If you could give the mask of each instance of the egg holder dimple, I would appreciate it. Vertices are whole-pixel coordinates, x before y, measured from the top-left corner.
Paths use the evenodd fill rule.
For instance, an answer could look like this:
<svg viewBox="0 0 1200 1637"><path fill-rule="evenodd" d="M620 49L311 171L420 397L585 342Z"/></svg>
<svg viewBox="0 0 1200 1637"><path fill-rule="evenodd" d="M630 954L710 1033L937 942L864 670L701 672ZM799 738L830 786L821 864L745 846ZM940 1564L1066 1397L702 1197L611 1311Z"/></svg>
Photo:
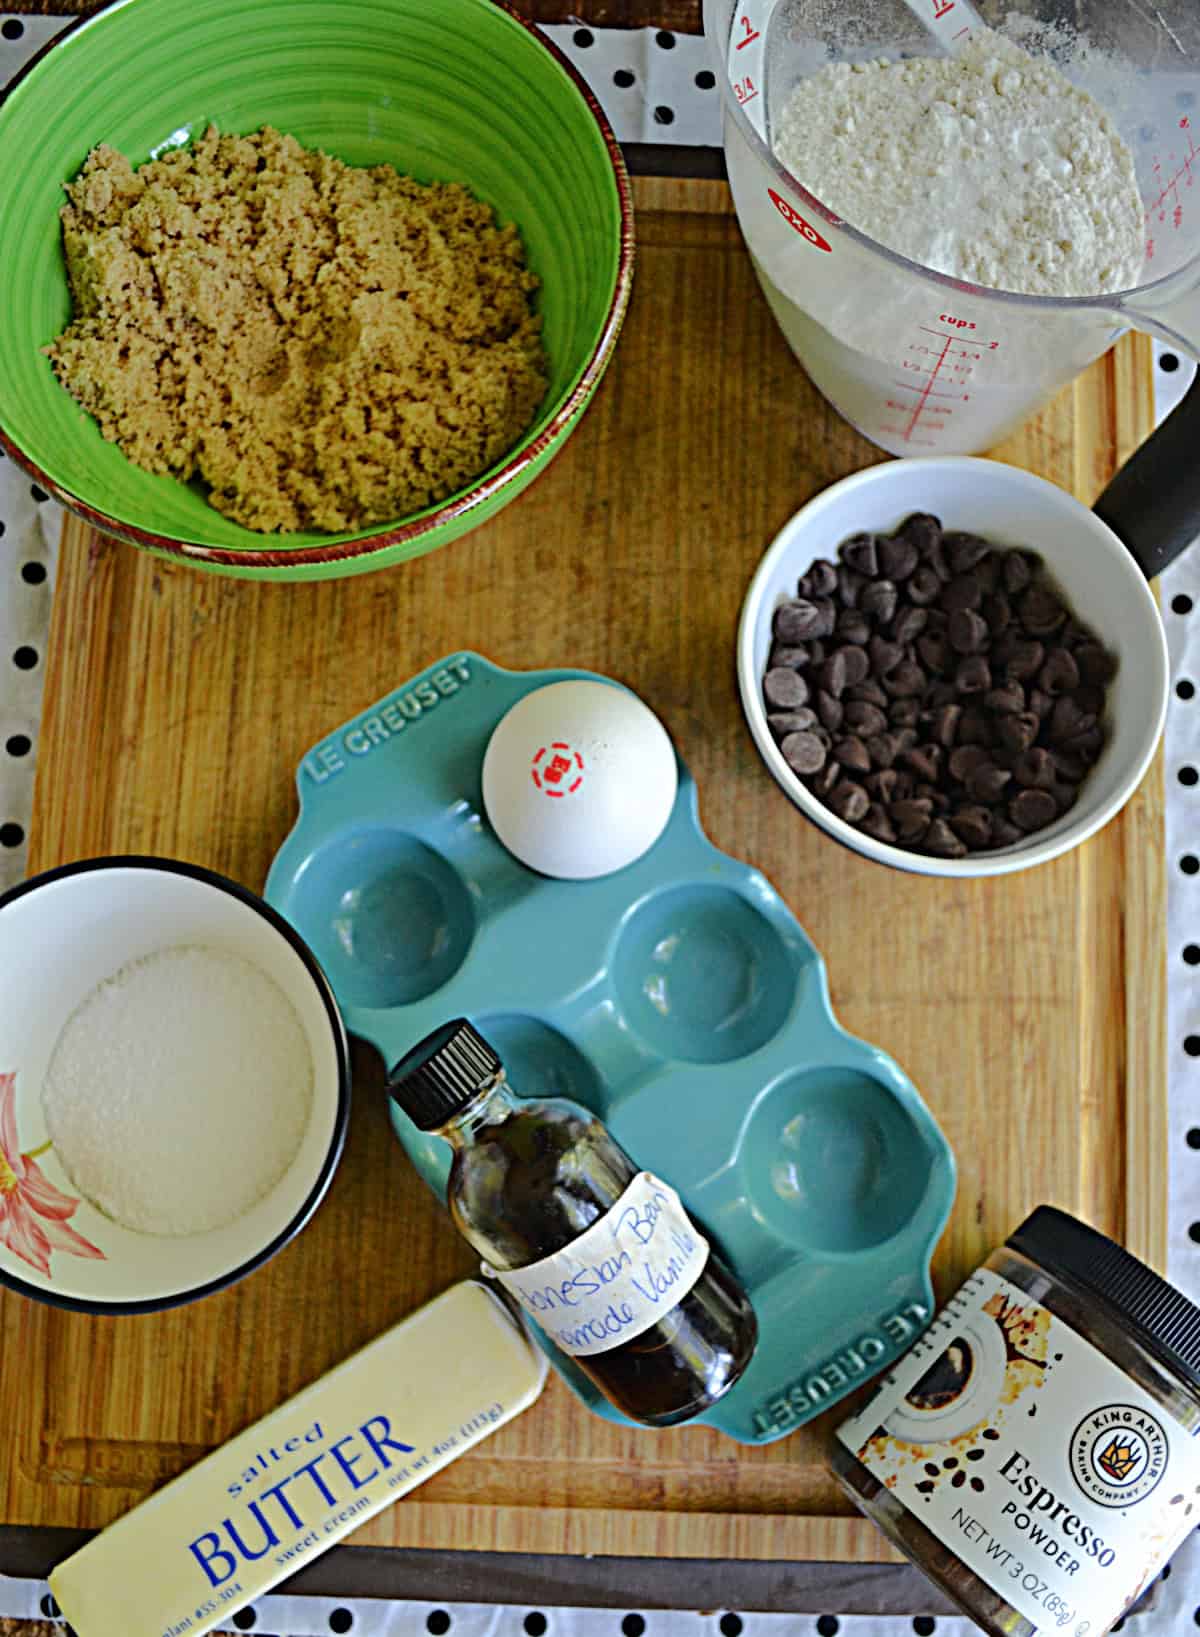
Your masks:
<svg viewBox="0 0 1200 1637"><path fill-rule="evenodd" d="M480 766L493 729L513 704L531 690L569 678L608 679L571 669L511 673L467 652L434 665L317 744L298 767L299 817L272 864L264 895L303 935L330 979L348 1028L378 1048L389 1067L439 1023L467 1015L498 1050L518 1095L567 1097L595 1111L639 1165L663 1175L745 1283L760 1322L757 1352L738 1385L699 1419L748 1445L780 1438L834 1403L902 1353L933 1317L929 1260L954 1198L952 1152L912 1083L885 1053L845 1032L833 1017L822 958L763 875L714 848L700 829L695 784L680 760L677 800L663 835L639 860L612 875L584 882L547 879L519 863L494 837L482 806ZM391 1103L394 1130L426 1183L443 1200L451 1152L444 1139L420 1131ZM546 1347L559 1373L596 1414L625 1421L558 1350Z"/></svg>

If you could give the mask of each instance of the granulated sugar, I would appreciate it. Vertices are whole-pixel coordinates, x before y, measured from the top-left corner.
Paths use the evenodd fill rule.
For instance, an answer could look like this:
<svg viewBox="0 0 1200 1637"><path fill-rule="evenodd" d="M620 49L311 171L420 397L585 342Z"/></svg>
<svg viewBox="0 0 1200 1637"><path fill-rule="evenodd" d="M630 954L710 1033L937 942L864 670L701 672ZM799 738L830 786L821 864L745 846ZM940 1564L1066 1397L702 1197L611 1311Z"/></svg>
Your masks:
<svg viewBox="0 0 1200 1637"><path fill-rule="evenodd" d="M960 56L830 64L800 82L791 93L774 130L775 151L794 176L840 217L888 248L936 271L991 288L1047 296L1094 295L1135 285L1144 255L1144 215L1131 154L1103 108L1054 66L991 30L979 30Z"/></svg>
<svg viewBox="0 0 1200 1637"><path fill-rule="evenodd" d="M125 966L89 994L66 1023L52 1054L42 1093L47 1126L57 1155L80 1193L121 1225L149 1234L182 1236L219 1228L246 1212L282 1178L298 1151L311 1112L313 1071L305 1034L290 1001L272 979L238 956L201 946L168 948Z"/></svg>

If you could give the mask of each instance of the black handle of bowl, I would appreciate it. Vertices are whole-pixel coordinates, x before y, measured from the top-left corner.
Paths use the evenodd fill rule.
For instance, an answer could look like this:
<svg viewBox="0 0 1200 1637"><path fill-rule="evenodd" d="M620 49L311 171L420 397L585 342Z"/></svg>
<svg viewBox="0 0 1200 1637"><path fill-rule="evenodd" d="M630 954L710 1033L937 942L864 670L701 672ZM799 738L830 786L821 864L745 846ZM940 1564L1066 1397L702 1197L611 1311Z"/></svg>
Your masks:
<svg viewBox="0 0 1200 1637"><path fill-rule="evenodd" d="M1200 535L1200 370L1189 389L1175 409L1119 471L1096 502L1093 510L1123 540L1148 579L1153 579Z"/></svg>

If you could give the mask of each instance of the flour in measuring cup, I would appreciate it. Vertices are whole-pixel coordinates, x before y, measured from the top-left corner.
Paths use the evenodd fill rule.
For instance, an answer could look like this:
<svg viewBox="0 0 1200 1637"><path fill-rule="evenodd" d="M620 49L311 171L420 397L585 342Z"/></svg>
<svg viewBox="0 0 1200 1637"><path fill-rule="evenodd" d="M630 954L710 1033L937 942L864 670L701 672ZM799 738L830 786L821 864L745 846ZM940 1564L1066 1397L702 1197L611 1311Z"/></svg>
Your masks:
<svg viewBox="0 0 1200 1637"><path fill-rule="evenodd" d="M1143 262L1144 215L1131 154L1104 109L1049 62L1032 56L996 32L984 29L957 56L830 64L795 85L775 126L774 145L777 156L800 182L841 218L890 249L934 270L990 288L1043 296L1095 295L1135 285Z"/></svg>

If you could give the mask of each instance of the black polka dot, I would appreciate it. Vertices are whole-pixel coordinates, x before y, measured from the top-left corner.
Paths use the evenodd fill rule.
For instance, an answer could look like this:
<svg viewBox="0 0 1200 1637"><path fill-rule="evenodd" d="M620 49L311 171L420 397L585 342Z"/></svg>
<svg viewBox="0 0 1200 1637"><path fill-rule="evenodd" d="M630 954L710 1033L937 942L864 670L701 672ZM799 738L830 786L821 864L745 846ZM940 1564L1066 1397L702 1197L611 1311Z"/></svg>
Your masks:
<svg viewBox="0 0 1200 1637"><path fill-rule="evenodd" d="M24 25L19 19L10 17L6 19L0 27L0 32L6 40L14 41L24 37Z"/></svg>
<svg viewBox="0 0 1200 1637"><path fill-rule="evenodd" d="M1124 1617L1120 1618L1111 1626L1110 1630L1113 1634L1119 1632L1124 1628L1125 1622Z"/></svg>
<svg viewBox="0 0 1200 1637"><path fill-rule="evenodd" d="M328 1619L328 1624L331 1631L341 1637L346 1633L350 1631L354 1623L354 1617L351 1611L343 1607L339 1607L330 1612Z"/></svg>
<svg viewBox="0 0 1200 1637"><path fill-rule="evenodd" d="M627 69L619 69L614 74L613 79L616 86L623 89L627 89L633 86L635 82L635 76L633 72Z"/></svg>
<svg viewBox="0 0 1200 1637"><path fill-rule="evenodd" d="M823 1615L818 1618L816 1629L820 1637L835 1637L839 1630L839 1623L836 1617L832 1615Z"/></svg>
<svg viewBox="0 0 1200 1637"><path fill-rule="evenodd" d="M1200 1222L1193 1222L1189 1227L1188 1232L1189 1238L1196 1243L1200 1243Z"/></svg>
<svg viewBox="0 0 1200 1637"><path fill-rule="evenodd" d="M48 1619L55 1619L59 1616L60 1610L54 1597L50 1594L46 1594L40 1600L40 1611Z"/></svg>
<svg viewBox="0 0 1200 1637"><path fill-rule="evenodd" d="M528 1637L544 1637L548 1623L545 1615L539 1611L532 1611L525 1616L523 1623L523 1628Z"/></svg>
<svg viewBox="0 0 1200 1637"><path fill-rule="evenodd" d="M0 825L0 846L8 848L15 848L21 845L25 838L24 828L16 822L5 822Z"/></svg>
<svg viewBox="0 0 1200 1637"><path fill-rule="evenodd" d="M1186 964L1191 965L1195 965L1200 964L1200 946L1194 943L1190 943L1184 947L1182 954Z"/></svg>
<svg viewBox="0 0 1200 1637"><path fill-rule="evenodd" d="M1183 1044L1185 1052L1188 1056L1195 1057L1200 1056L1200 1035L1190 1034L1185 1037Z"/></svg>
<svg viewBox="0 0 1200 1637"><path fill-rule="evenodd" d="M674 34L666 30L659 30L656 35L656 43L661 49L668 50L674 49L676 42Z"/></svg>
<svg viewBox="0 0 1200 1637"><path fill-rule="evenodd" d="M1195 693L1195 686L1189 679L1183 679L1178 682L1175 690L1178 697L1182 700L1189 700L1193 698Z"/></svg>
<svg viewBox="0 0 1200 1637"><path fill-rule="evenodd" d="M32 741L26 734L13 734L5 742L6 753L14 757L22 757L28 754L32 747Z"/></svg>
<svg viewBox="0 0 1200 1637"><path fill-rule="evenodd" d="M1194 766L1185 765L1178 771L1178 779L1181 784L1187 787L1194 787L1200 780L1200 774Z"/></svg>
<svg viewBox="0 0 1200 1637"><path fill-rule="evenodd" d="M1180 615L1186 615L1192 610L1193 604L1191 597L1182 593L1173 597L1171 605L1172 611Z"/></svg>
<svg viewBox="0 0 1200 1637"><path fill-rule="evenodd" d="M573 41L576 47L583 49L591 47L594 42L594 35L588 28L578 28L573 35Z"/></svg>
<svg viewBox="0 0 1200 1637"><path fill-rule="evenodd" d="M1200 871L1200 859L1191 854L1183 854L1178 864L1182 872L1187 875L1193 875Z"/></svg>
<svg viewBox="0 0 1200 1637"><path fill-rule="evenodd" d="M429 1613L426 1619L426 1629L431 1637L442 1637L450 1629L451 1619L446 1610L436 1609Z"/></svg>
<svg viewBox="0 0 1200 1637"><path fill-rule="evenodd" d="M655 107L653 117L656 124L663 125L669 125L674 122L675 116L673 109L665 105L659 105Z"/></svg>
<svg viewBox="0 0 1200 1637"><path fill-rule="evenodd" d="M35 561L29 561L23 564L21 571L22 578L27 584L34 585L44 583L47 577L46 567L42 563Z"/></svg>
<svg viewBox="0 0 1200 1637"><path fill-rule="evenodd" d="M253 1606L248 1606L237 1611L232 1618L232 1623L238 1630L245 1631L253 1629L257 1618L256 1611Z"/></svg>
<svg viewBox="0 0 1200 1637"><path fill-rule="evenodd" d="M1162 1581L1169 1579L1171 1574L1171 1565L1169 1564L1163 1568L1159 1577Z"/></svg>
<svg viewBox="0 0 1200 1637"><path fill-rule="evenodd" d="M936 1623L933 1617L925 1616L918 1616L913 1619L912 1625L914 1633L919 1637L931 1637L936 1629Z"/></svg>
<svg viewBox="0 0 1200 1637"><path fill-rule="evenodd" d="M743 1627L742 1617L733 1612L725 1612L719 1622L719 1627L722 1637L740 1637Z"/></svg>
<svg viewBox="0 0 1200 1637"><path fill-rule="evenodd" d="M1166 372L1171 373L1176 372L1180 367L1180 359L1175 353L1167 352L1162 354L1159 360L1160 368Z"/></svg>
<svg viewBox="0 0 1200 1637"><path fill-rule="evenodd" d="M1200 1627L1200 1607L1195 1611L1194 1618L1194 1623Z"/></svg>
<svg viewBox="0 0 1200 1637"><path fill-rule="evenodd" d="M1200 1127L1193 1127L1188 1130L1185 1140L1190 1148L1195 1149L1200 1149Z"/></svg>
<svg viewBox="0 0 1200 1637"><path fill-rule="evenodd" d="M643 1616L638 1613L629 1613L622 1618L621 1629L624 1637L641 1637L645 1630L646 1624Z"/></svg>
<svg viewBox="0 0 1200 1637"><path fill-rule="evenodd" d="M47 501L50 497L38 484L32 484L30 490L31 496L35 502L40 503Z"/></svg>
<svg viewBox="0 0 1200 1637"><path fill-rule="evenodd" d="M22 645L15 650L13 656L13 662L20 670L31 670L38 664L38 655L35 649L27 645Z"/></svg>

